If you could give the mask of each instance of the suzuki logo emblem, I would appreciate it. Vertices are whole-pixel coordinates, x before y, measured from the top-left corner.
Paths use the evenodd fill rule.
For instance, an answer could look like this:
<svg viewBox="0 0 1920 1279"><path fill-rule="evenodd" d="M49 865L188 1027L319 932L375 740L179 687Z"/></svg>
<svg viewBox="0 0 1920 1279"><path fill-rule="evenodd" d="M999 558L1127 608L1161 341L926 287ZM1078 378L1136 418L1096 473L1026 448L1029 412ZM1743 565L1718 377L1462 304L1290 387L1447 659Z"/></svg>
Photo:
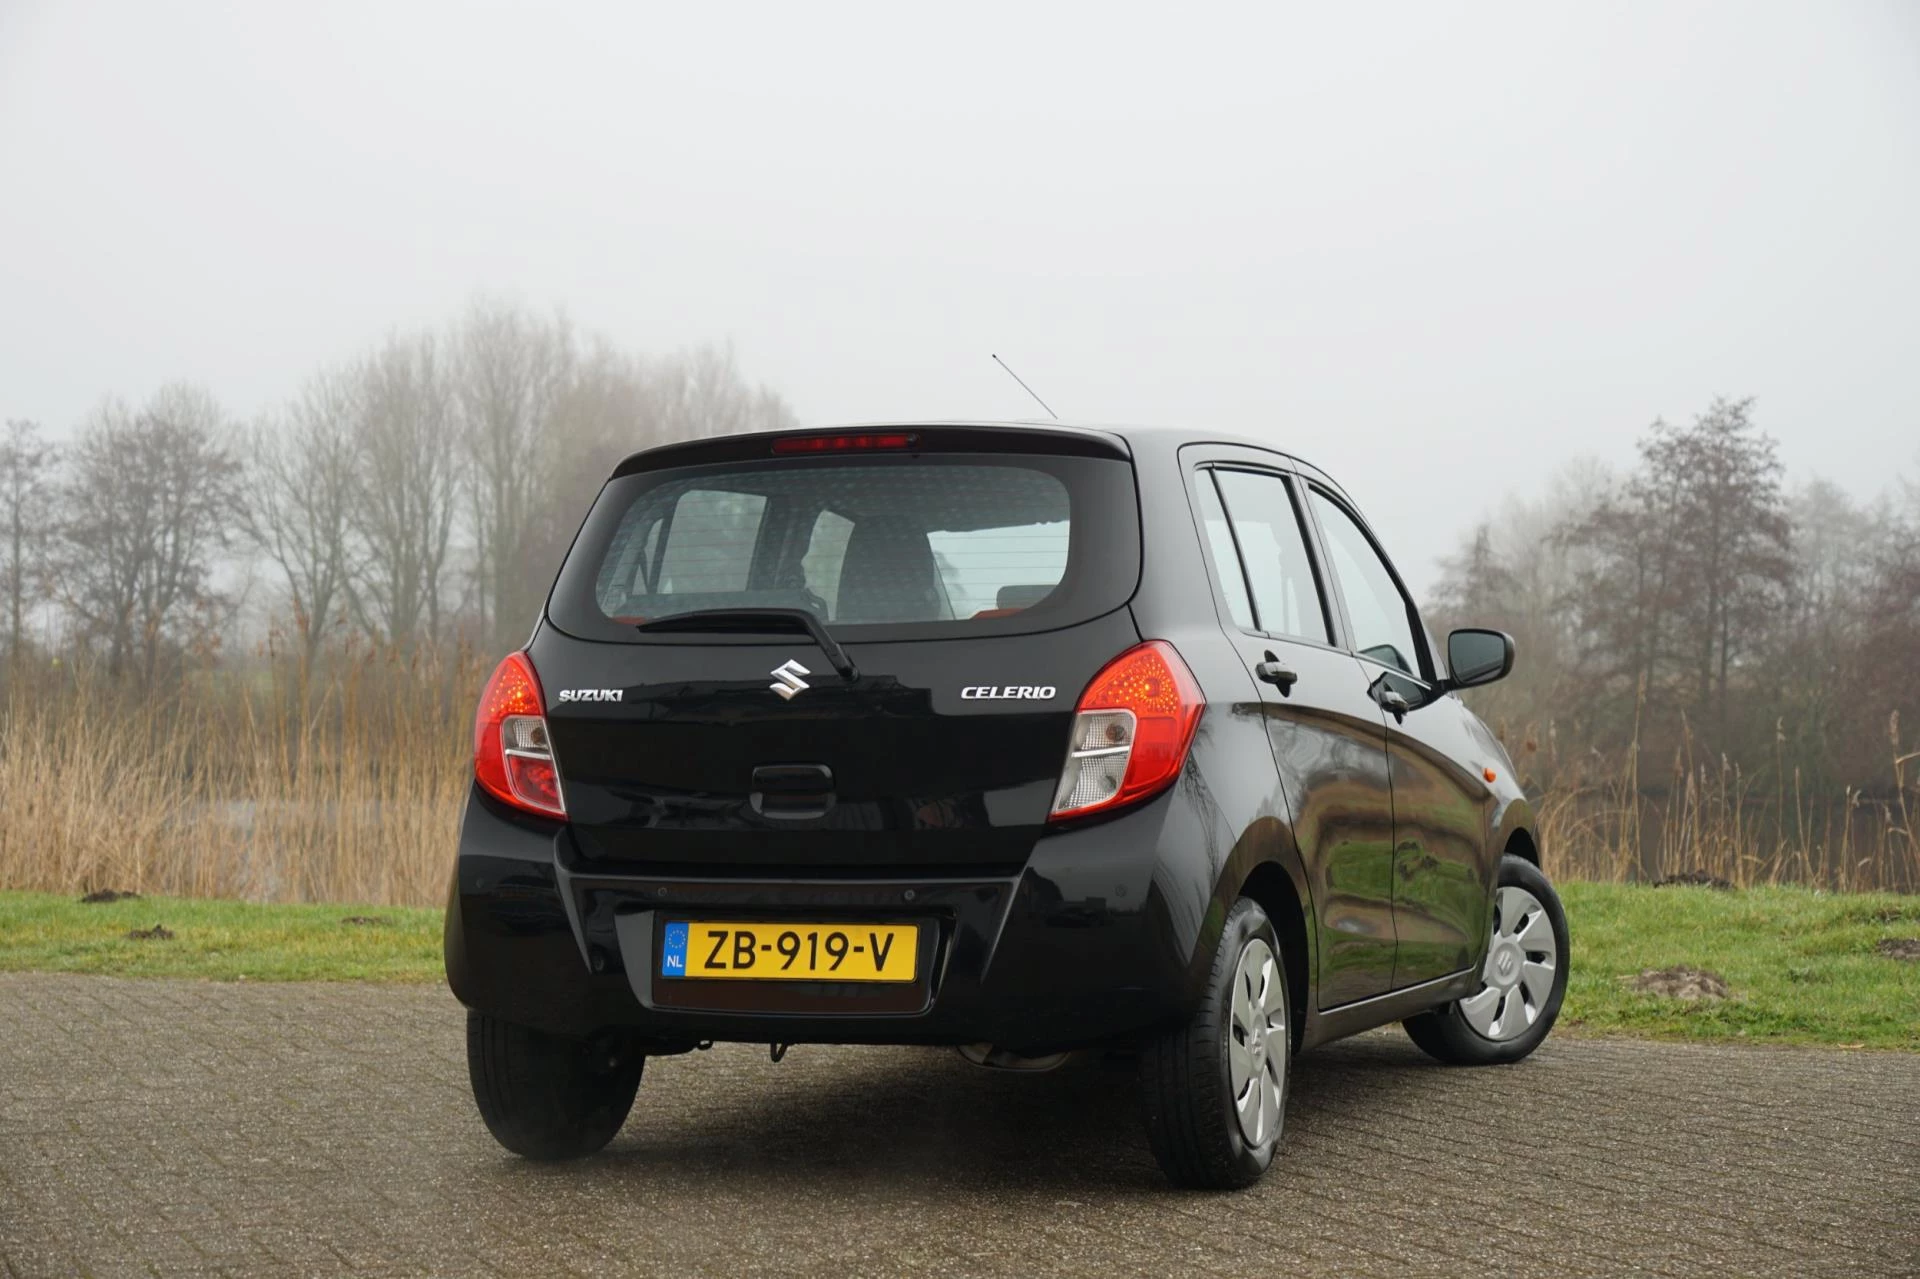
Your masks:
<svg viewBox="0 0 1920 1279"><path fill-rule="evenodd" d="M811 686L801 677L812 673L796 660L789 660L771 672L776 682L768 686L770 690L786 700L790 700L799 692L807 689Z"/></svg>

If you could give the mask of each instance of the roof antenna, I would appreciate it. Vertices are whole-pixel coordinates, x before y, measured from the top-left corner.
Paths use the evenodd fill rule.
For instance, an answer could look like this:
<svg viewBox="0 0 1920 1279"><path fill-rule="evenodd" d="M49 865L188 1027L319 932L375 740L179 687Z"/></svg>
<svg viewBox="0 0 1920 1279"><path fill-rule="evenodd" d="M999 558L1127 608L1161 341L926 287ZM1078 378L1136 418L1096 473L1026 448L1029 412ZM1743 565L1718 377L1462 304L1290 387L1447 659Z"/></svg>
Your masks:
<svg viewBox="0 0 1920 1279"><path fill-rule="evenodd" d="M1059 416L1021 378L996 354L992 354L991 358L997 363L1044 409L1057 421Z"/></svg>

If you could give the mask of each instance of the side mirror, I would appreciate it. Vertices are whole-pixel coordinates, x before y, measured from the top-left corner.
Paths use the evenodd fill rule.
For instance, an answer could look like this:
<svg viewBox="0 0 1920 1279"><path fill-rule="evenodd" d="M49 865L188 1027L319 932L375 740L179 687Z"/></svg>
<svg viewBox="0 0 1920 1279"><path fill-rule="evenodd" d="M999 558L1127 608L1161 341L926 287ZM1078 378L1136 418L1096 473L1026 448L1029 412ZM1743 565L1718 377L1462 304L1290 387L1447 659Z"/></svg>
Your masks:
<svg viewBox="0 0 1920 1279"><path fill-rule="evenodd" d="M1488 629L1466 628L1452 631L1447 638L1448 687L1454 689L1473 687L1491 683L1503 678L1511 672L1514 662L1515 648L1513 639L1505 633Z"/></svg>

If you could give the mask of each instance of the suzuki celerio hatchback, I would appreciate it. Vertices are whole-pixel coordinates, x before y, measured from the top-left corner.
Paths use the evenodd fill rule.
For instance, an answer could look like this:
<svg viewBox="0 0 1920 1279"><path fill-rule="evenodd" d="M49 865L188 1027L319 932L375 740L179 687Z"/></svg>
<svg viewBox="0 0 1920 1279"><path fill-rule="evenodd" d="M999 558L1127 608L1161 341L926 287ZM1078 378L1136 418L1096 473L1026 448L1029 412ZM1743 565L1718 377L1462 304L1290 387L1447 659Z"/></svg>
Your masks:
<svg viewBox="0 0 1920 1279"><path fill-rule="evenodd" d="M1514 661L1510 638L1462 629L1437 646L1363 518L1331 478L1293 456L1207 433L1011 424L931 424L739 436L655 448L620 463L586 517L528 645L502 662L484 691L445 936L448 981L468 1010L470 1078L483 1120L508 1150L547 1160L595 1152L623 1126L648 1058L728 1042L951 1044L983 1064L1039 1067L1076 1048L1137 1051L1147 1132L1159 1162L1176 1184L1229 1188L1254 1181L1275 1154L1295 1051L1397 1020L1429 1054L1451 1063L1515 1062L1550 1032L1566 987L1569 936L1511 760L1455 690L1502 678Z"/></svg>

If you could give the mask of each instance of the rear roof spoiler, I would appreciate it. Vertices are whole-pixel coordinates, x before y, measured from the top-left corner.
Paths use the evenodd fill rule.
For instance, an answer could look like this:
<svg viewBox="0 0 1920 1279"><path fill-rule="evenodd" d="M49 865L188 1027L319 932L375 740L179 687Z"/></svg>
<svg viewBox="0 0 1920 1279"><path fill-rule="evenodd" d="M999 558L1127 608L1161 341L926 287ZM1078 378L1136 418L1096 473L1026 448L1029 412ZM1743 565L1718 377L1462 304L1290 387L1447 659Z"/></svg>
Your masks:
<svg viewBox="0 0 1920 1279"><path fill-rule="evenodd" d="M776 453L773 442L786 437L908 431L917 439L906 455L933 453L988 453L1065 455L1131 460L1132 454L1122 437L1102 431L1073 427L914 423L764 432L708 438L660 446L627 456L614 470L613 478L649 471L697 465L823 455ZM902 457L901 450L890 450L881 456Z"/></svg>

